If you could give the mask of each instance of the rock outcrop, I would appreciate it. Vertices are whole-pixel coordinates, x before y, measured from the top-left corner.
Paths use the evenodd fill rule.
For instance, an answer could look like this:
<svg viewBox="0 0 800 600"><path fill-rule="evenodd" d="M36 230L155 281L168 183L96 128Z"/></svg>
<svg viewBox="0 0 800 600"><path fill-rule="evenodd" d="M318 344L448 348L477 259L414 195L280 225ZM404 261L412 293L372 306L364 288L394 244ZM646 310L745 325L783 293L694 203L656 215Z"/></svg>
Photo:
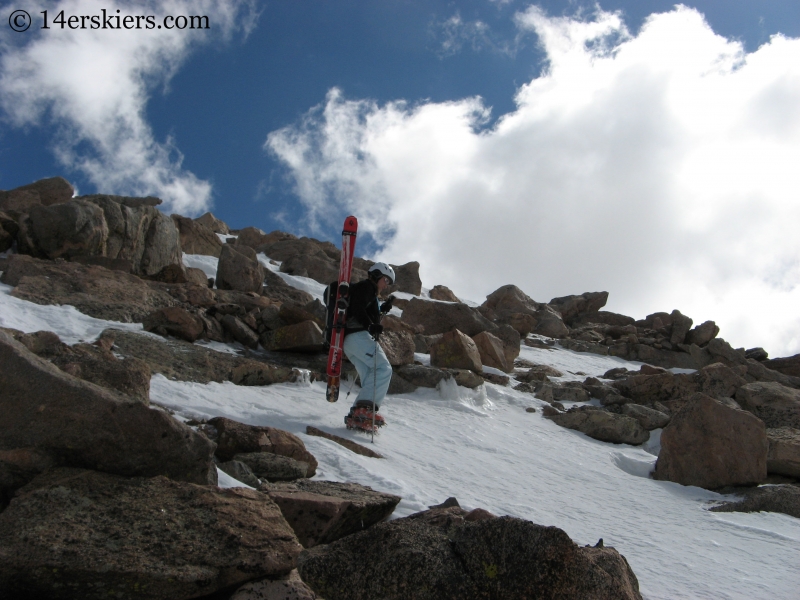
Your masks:
<svg viewBox="0 0 800 600"><path fill-rule="evenodd" d="M421 326L426 335L442 334L457 329L468 336L474 336L484 331L494 330L498 327L486 319L481 313L465 304L461 303L449 303L430 301L416 298L412 298L403 310L402 321L413 327Z"/></svg>
<svg viewBox="0 0 800 600"><path fill-rule="evenodd" d="M560 426L579 431L597 440L619 444L640 445L649 439L649 432L635 419L629 416L609 412L594 406L576 406L563 413L553 414L547 417Z"/></svg>

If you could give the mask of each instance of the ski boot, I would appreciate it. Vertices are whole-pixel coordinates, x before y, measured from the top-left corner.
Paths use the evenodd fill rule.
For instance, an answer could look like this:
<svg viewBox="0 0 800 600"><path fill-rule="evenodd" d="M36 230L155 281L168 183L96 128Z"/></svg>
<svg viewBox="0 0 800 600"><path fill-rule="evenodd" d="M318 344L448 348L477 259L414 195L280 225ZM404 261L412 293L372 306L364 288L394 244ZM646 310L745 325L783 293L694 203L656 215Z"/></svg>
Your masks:
<svg viewBox="0 0 800 600"><path fill-rule="evenodd" d="M378 413L379 406L373 411L373 403L370 401L357 401L348 414L344 419L347 429L352 429L369 433L373 433L386 424L383 416ZM374 428L373 425L373 415L374 417Z"/></svg>

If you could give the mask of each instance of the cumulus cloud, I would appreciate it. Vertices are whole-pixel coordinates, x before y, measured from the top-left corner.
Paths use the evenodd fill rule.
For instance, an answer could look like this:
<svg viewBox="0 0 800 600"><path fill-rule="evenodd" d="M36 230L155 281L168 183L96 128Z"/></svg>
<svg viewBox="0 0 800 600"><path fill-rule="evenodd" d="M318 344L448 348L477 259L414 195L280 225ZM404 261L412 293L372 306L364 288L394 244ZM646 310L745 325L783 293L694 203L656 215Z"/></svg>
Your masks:
<svg viewBox="0 0 800 600"><path fill-rule="evenodd" d="M102 192L138 195L156 194L165 201L167 210L191 214L207 209L211 200L211 185L182 167L182 156L173 139L157 140L146 118L146 104L153 89L167 86L171 78L196 46L227 40L236 34L246 35L255 22L252 1L176 0L163 1L64 0L45 2L17 2L7 10L25 8L34 18L34 25L24 35L4 29L0 37L0 102L7 123L19 127L39 126L53 131L53 149L58 159L67 169L80 171ZM154 16L157 24L164 17L185 15L208 16L211 29L63 29L53 21L62 10L65 16L102 15L103 8L110 15ZM40 29L43 10L48 12L50 29Z"/></svg>
<svg viewBox="0 0 800 600"><path fill-rule="evenodd" d="M636 36L629 34L618 14L599 11L589 19L550 17L536 6L515 15L519 29L534 34L548 57L543 73L517 90L516 109L485 130L487 111L480 98L415 105L348 100L336 89L300 123L269 134L266 146L287 164L299 197L311 216L356 214L382 247L377 257L395 263L419 260L424 285L445 284L463 297L479 300L502 284L515 283L537 300L601 289L611 292L607 309L640 318L653 311L679 309L699 323L712 318L734 345L763 345L773 356L800 352L800 168L800 41L777 35L753 53L746 53L741 44L716 35L698 12L680 5L670 12L651 15Z"/></svg>

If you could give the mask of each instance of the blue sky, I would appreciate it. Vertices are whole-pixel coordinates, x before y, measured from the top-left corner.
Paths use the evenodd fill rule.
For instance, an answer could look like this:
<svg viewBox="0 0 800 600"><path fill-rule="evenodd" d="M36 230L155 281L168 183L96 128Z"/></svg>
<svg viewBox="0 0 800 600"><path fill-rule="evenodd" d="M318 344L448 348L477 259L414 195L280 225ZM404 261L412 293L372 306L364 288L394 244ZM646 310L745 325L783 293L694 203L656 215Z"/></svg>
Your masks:
<svg viewBox="0 0 800 600"><path fill-rule="evenodd" d="M800 148L798 132L800 4L793 1L698 1L678 10L671 2L380 1L154 1L21 0L3 5L4 14L23 7L38 19L41 11L92 14L119 8L132 14L208 14L210 31L42 31L37 20L27 32L0 31L0 189L9 189L46 176L63 175L85 193L157 194L167 210L195 216L208 208L232 226L287 230L336 241L342 217L355 212L362 222L359 251L397 263L420 259L425 286L444 284L477 301L503 283L515 282L537 300L606 288L611 294L609 309L641 317L650 312L678 308L698 321L715 318L734 341L800 353L800 316L795 308L800 282L800 249L787 228L798 216L795 180L778 167ZM747 314L752 302L774 315L768 326Z"/></svg>

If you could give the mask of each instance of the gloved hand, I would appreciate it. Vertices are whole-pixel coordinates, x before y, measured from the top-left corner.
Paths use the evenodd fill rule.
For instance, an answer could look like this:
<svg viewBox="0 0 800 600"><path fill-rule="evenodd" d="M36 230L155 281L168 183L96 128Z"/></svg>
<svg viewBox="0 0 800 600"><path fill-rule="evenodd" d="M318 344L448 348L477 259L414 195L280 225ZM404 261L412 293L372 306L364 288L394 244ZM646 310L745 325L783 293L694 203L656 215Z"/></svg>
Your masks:
<svg viewBox="0 0 800 600"><path fill-rule="evenodd" d="M384 329L382 325L377 323L369 324L368 330L369 334L375 339L376 339L380 336Z"/></svg>
<svg viewBox="0 0 800 600"><path fill-rule="evenodd" d="M386 314L392 310L395 297L391 296L381 305L380 310L381 313Z"/></svg>

